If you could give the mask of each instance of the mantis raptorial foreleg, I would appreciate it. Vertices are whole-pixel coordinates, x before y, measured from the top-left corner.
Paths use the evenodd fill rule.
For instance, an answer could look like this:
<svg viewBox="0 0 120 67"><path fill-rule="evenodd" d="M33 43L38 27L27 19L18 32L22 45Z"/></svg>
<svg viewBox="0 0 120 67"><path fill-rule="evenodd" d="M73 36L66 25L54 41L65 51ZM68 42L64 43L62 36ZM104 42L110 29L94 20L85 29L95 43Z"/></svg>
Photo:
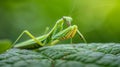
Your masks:
<svg viewBox="0 0 120 67"><path fill-rule="evenodd" d="M72 19L68 17L64 16L63 17L63 18L65 22L68 26L68 27L71 26L71 21ZM77 28L77 32L80 38L82 38L85 43L87 43L86 39L84 37ZM70 42L72 45L72 38L70 38ZM64 19L67 18L69 19Z"/></svg>
<svg viewBox="0 0 120 67"><path fill-rule="evenodd" d="M80 32L77 28L77 32L80 38L82 38L85 43L87 43L86 39L85 38Z"/></svg>
<svg viewBox="0 0 120 67"><path fill-rule="evenodd" d="M16 44L19 39L25 34L26 34L30 37L38 44L41 46L45 46L40 42L42 41L40 41L33 36L28 30L26 30L22 32L13 44L13 45Z"/></svg>
<svg viewBox="0 0 120 67"><path fill-rule="evenodd" d="M68 27L72 25L71 24L72 18L65 16L63 16L63 19L68 26ZM72 38L70 38L70 42L72 45ZM67 19L66 20L66 18L67 18Z"/></svg>

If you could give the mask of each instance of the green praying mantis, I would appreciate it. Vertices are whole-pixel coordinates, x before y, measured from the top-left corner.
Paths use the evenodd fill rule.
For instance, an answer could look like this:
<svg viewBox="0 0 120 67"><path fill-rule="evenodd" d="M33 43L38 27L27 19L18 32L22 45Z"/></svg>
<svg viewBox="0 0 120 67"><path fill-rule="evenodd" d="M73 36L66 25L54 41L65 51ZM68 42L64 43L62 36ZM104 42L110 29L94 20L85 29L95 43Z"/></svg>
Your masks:
<svg viewBox="0 0 120 67"><path fill-rule="evenodd" d="M63 40L67 39L71 39L72 41L72 39L75 35L77 32L79 34L80 38L82 38L85 43L87 43L85 38L84 37L80 32L78 29L78 26L76 25L71 25L72 19L73 18L66 16L64 16L60 19L59 19L51 30L52 31L50 31L47 33L41 36L37 37L34 36L28 31L27 30L23 31L13 44L14 46L12 47L16 48L29 49L34 49L48 45L54 45L60 41ZM21 42L17 44L15 43L24 35L22 34L26 34L30 37L32 38L28 40L27 41ZM65 23L69 26L67 28L63 29L63 24Z"/></svg>

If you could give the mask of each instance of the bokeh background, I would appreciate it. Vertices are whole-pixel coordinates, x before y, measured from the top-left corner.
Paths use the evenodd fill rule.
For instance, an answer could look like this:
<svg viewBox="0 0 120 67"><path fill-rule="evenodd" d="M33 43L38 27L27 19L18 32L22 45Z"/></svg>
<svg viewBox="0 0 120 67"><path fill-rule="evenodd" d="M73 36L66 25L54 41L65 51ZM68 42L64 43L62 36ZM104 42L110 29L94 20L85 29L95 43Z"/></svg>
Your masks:
<svg viewBox="0 0 120 67"><path fill-rule="evenodd" d="M46 27L50 27L50 29L54 26L55 22L63 16L70 16L74 19L73 20L72 24L78 25L79 29L89 43L92 42L115 42L119 43L120 41L120 1L118 0L0 0L0 39L9 39L14 42L23 30L29 30L33 35L38 36L42 35L44 32ZM82 42L84 41L81 41L77 35L76 35L72 42L77 43ZM67 40L63 42L66 43L70 42ZM24 40L24 36L23 38L20 40ZM25 37L27 37L26 35Z"/></svg>

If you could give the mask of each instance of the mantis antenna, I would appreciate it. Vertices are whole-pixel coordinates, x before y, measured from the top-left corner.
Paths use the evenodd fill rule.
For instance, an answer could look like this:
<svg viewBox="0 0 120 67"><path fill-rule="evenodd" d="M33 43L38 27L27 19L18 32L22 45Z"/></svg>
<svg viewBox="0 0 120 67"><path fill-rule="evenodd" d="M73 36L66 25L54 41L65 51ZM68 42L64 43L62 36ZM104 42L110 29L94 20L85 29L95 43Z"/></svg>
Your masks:
<svg viewBox="0 0 120 67"><path fill-rule="evenodd" d="M74 10L77 6L76 3L78 2L75 0L73 1L72 2L72 8L69 14L70 16L72 14ZM78 29L77 32L80 38L82 38L85 43L87 43L86 39L85 38ZM71 22L67 22L67 25L70 26L71 26ZM72 42L72 37L71 40Z"/></svg>

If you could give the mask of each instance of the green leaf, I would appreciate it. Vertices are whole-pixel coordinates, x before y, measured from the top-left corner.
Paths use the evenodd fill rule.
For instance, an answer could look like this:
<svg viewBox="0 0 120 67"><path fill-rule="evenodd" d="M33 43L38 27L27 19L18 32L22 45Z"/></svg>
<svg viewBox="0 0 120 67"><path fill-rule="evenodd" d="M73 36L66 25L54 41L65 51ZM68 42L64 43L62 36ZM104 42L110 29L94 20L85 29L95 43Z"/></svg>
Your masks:
<svg viewBox="0 0 120 67"><path fill-rule="evenodd" d="M0 55L0 67L120 67L120 44L110 43L103 44L101 43L91 43L89 44L79 44L67 45L67 44L52 46L48 46L42 47L37 50L31 50L21 49L13 48L4 53Z"/></svg>
<svg viewBox="0 0 120 67"><path fill-rule="evenodd" d="M11 41L7 40L0 40L0 53L2 53L6 51L6 50L10 48L11 44Z"/></svg>

